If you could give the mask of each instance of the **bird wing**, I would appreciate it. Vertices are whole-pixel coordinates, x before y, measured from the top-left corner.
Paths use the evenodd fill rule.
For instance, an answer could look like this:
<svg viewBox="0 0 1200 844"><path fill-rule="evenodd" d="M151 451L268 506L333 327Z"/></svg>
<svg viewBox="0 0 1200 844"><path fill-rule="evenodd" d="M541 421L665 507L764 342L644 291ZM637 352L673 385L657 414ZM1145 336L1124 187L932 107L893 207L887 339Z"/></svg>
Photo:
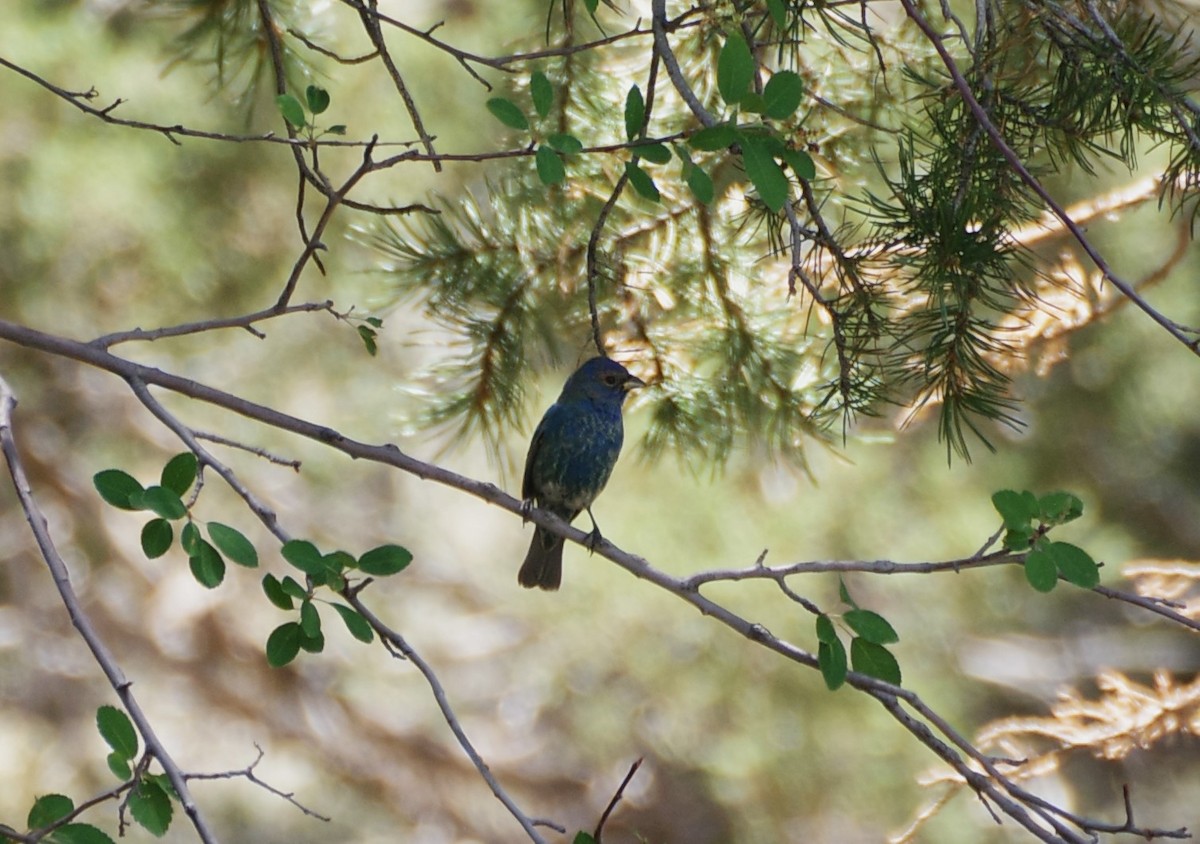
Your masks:
<svg viewBox="0 0 1200 844"><path fill-rule="evenodd" d="M536 428L530 444L526 459L523 477L521 494L523 502L533 498L537 492L532 475L537 455L549 424L556 411L558 404L553 404L546 412Z"/></svg>

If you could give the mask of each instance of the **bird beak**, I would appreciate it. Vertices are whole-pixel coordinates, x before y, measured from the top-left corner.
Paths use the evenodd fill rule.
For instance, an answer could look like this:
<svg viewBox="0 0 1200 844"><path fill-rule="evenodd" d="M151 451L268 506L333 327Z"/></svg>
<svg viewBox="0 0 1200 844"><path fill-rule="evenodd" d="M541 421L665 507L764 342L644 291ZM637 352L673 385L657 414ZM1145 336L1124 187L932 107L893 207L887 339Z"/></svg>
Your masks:
<svg viewBox="0 0 1200 844"><path fill-rule="evenodd" d="M645 386L645 382L631 374L625 382L621 385L623 390L627 392L631 390Z"/></svg>

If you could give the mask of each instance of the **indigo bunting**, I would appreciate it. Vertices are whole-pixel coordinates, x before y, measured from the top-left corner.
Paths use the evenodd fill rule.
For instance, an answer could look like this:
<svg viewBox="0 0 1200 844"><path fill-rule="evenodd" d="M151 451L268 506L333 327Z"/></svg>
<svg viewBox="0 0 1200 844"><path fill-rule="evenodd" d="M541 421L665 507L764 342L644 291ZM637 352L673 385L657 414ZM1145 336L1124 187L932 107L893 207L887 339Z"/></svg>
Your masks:
<svg viewBox="0 0 1200 844"><path fill-rule="evenodd" d="M587 361L567 380L559 397L546 412L535 431L526 460L521 495L526 508L533 504L554 513L569 523L583 510L587 510L593 526L588 545L593 548L601 537L590 507L609 479L623 443L622 404L629 390L645 384L619 364L607 358L597 357ZM523 587L556 590L560 586L564 538L535 526L534 537L518 575L518 581Z"/></svg>

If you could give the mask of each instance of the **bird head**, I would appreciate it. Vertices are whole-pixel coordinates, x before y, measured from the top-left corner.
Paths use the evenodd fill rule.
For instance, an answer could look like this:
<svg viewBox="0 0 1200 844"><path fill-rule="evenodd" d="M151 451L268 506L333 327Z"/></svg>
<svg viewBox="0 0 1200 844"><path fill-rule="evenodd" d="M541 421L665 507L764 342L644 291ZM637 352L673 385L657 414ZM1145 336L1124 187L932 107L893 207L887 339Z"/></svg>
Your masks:
<svg viewBox="0 0 1200 844"><path fill-rule="evenodd" d="M589 398L616 398L618 402L622 401L629 390L644 386L644 382L630 373L620 364L608 358L596 357L585 362L567 381L563 389L563 397L585 396Z"/></svg>

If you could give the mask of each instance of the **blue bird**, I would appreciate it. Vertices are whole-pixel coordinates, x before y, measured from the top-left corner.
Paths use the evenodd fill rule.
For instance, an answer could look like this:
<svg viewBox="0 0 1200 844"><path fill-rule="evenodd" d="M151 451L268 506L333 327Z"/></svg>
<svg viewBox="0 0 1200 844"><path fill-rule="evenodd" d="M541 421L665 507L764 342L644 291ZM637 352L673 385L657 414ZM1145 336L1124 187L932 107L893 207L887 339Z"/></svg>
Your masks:
<svg viewBox="0 0 1200 844"><path fill-rule="evenodd" d="M559 397L546 412L535 431L526 460L522 488L525 509L534 504L557 515L569 523L583 510L587 510L593 526L588 545L593 548L602 538L589 508L609 479L623 443L622 405L628 391L645 384L619 364L605 357L597 357L587 361L567 380ZM518 576L518 583L527 588L558 589L561 582L563 538L537 526L531 544Z"/></svg>

